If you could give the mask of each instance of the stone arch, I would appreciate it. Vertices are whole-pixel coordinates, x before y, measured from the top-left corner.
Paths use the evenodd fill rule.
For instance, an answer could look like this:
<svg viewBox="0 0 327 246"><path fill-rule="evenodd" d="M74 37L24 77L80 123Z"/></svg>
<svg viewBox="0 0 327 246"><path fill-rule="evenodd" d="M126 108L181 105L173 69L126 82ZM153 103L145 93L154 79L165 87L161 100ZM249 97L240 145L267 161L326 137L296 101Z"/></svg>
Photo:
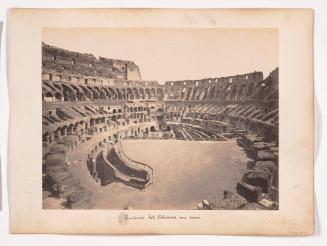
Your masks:
<svg viewBox="0 0 327 246"><path fill-rule="evenodd" d="M70 85L75 91L75 95L77 100L80 101L85 101L86 99L84 92L78 87L74 85Z"/></svg>
<svg viewBox="0 0 327 246"><path fill-rule="evenodd" d="M208 88L204 87L202 88L201 89L201 90L199 94L199 100L202 100L206 98L207 94L207 92Z"/></svg>
<svg viewBox="0 0 327 246"><path fill-rule="evenodd" d="M145 99L150 99L151 97L151 93L149 88L145 88Z"/></svg>
<svg viewBox="0 0 327 246"><path fill-rule="evenodd" d="M132 88L135 98L136 99L140 99L140 95L138 90L136 89L138 88Z"/></svg>
<svg viewBox="0 0 327 246"><path fill-rule="evenodd" d="M118 97L119 100L122 100L123 99L123 95L122 91L118 88L116 90Z"/></svg>
<svg viewBox="0 0 327 246"><path fill-rule="evenodd" d="M241 100L245 98L246 94L247 87L246 84L241 84L239 88L238 95L238 99Z"/></svg>
<svg viewBox="0 0 327 246"><path fill-rule="evenodd" d="M53 95L51 92L46 92L45 97L44 95L44 100L47 102L53 102L55 97Z"/></svg>
<svg viewBox="0 0 327 246"><path fill-rule="evenodd" d="M91 91L92 91L93 96L93 100L97 100L100 99L100 95L99 92L96 91L93 87L89 86L86 87Z"/></svg>
<svg viewBox="0 0 327 246"><path fill-rule="evenodd" d="M102 88L100 88L96 86L92 88L95 90L99 97L98 99L105 100L107 99L105 92L100 89Z"/></svg>
<svg viewBox="0 0 327 246"><path fill-rule="evenodd" d="M214 93L214 88L215 87L209 86L207 90L207 99L213 99Z"/></svg>
<svg viewBox="0 0 327 246"><path fill-rule="evenodd" d="M193 90L190 86L187 90L186 99L189 100L191 99L192 91Z"/></svg>
<svg viewBox="0 0 327 246"><path fill-rule="evenodd" d="M126 89L124 88L119 89L121 90L122 94L122 99L126 99L127 98Z"/></svg>
<svg viewBox="0 0 327 246"><path fill-rule="evenodd" d="M112 95L109 89L110 88L105 87L101 87L101 88L104 92L106 95L107 99L112 99Z"/></svg>
<svg viewBox="0 0 327 246"><path fill-rule="evenodd" d="M156 99L156 93L155 88L151 88L150 91L151 99Z"/></svg>
<svg viewBox="0 0 327 246"><path fill-rule="evenodd" d="M127 93L126 91L127 97L127 99L132 100L136 99L135 98L135 95L132 89L133 88L127 88Z"/></svg>
<svg viewBox="0 0 327 246"><path fill-rule="evenodd" d="M229 95L229 100L236 100L237 87L238 86L235 85L231 86L231 87Z"/></svg>
<svg viewBox="0 0 327 246"><path fill-rule="evenodd" d="M253 93L254 86L252 82L251 84L249 84L247 88L246 97L250 97L254 94Z"/></svg>
<svg viewBox="0 0 327 246"><path fill-rule="evenodd" d="M55 95L55 100L58 101L62 101L62 94L58 92L56 92Z"/></svg>
<svg viewBox="0 0 327 246"><path fill-rule="evenodd" d="M112 97L112 99L117 99L118 98L118 94L117 93L113 88L109 87L108 86L108 91L109 91Z"/></svg>
<svg viewBox="0 0 327 246"><path fill-rule="evenodd" d="M164 97L163 88L157 88L157 93L156 93L158 98L162 99Z"/></svg>
<svg viewBox="0 0 327 246"><path fill-rule="evenodd" d="M180 99L185 99L187 94L187 89L185 86L182 90L181 88L180 97Z"/></svg>
<svg viewBox="0 0 327 246"><path fill-rule="evenodd" d="M73 133L74 131L75 124L71 123L68 127L68 133L69 135Z"/></svg>
<svg viewBox="0 0 327 246"><path fill-rule="evenodd" d="M100 99L104 100L108 100L107 94L103 87L99 87L99 89L97 86L96 88L98 91L100 95Z"/></svg>
<svg viewBox="0 0 327 246"><path fill-rule="evenodd" d="M140 88L139 91L140 97L141 99L145 99L145 93L143 88Z"/></svg>
<svg viewBox="0 0 327 246"><path fill-rule="evenodd" d="M264 87L259 85L256 89L255 92L255 99L263 99L264 97L264 93L265 95L264 91Z"/></svg>
<svg viewBox="0 0 327 246"><path fill-rule="evenodd" d="M193 96L192 99L195 100L199 100L200 91L198 90L200 90L199 87L195 87L194 90Z"/></svg>
<svg viewBox="0 0 327 246"><path fill-rule="evenodd" d="M86 87L84 86L80 86L80 87L82 90L84 94L89 100L93 100L93 92Z"/></svg>
<svg viewBox="0 0 327 246"><path fill-rule="evenodd" d="M64 99L64 101L77 101L76 95L73 89L70 87L66 85L62 84Z"/></svg>
<svg viewBox="0 0 327 246"><path fill-rule="evenodd" d="M96 120L93 118L91 118L90 121L90 126L94 126L96 124Z"/></svg>

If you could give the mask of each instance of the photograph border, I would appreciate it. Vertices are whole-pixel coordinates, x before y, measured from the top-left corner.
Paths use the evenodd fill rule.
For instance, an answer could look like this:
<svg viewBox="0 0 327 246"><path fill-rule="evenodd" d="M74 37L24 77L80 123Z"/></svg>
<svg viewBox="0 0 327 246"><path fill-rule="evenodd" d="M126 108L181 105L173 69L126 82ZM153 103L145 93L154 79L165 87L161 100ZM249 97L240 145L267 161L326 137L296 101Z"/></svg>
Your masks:
<svg viewBox="0 0 327 246"><path fill-rule="evenodd" d="M10 216L12 233L52 233L75 234L200 234L251 235L312 235L314 231L313 178L313 139L314 135L313 106L313 11L308 9L260 9L234 10L226 9L187 9L59 9L55 10L29 9L13 9L10 14L9 24L10 56L9 78L10 82L10 137L9 147L11 207ZM199 220L178 221L174 220L161 220L151 221L135 219L121 219L127 216L138 218L149 214L148 211L45 211L41 209L40 181L41 149L37 148L42 131L40 126L41 104L40 96L41 52L40 48L42 27L63 27L67 26L86 27L178 27L213 28L222 27L226 28L239 27L274 27L279 29L279 55L280 81L279 86L280 130L280 170L279 174L280 188L280 211L223 211L219 210L186 212L179 210L169 212L169 216L189 216L200 217ZM26 91L30 92L30 100L24 101ZM65 218L65 223L58 226L58 222ZM156 214L168 214L163 211ZM21 40L27 40L22 45Z"/></svg>

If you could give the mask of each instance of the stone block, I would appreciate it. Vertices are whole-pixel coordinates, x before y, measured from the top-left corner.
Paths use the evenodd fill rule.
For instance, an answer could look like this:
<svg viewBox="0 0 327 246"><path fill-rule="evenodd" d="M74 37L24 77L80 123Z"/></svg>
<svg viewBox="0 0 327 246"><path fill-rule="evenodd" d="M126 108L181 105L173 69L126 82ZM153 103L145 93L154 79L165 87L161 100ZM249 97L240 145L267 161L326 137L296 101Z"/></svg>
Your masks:
<svg viewBox="0 0 327 246"><path fill-rule="evenodd" d="M271 185L271 173L268 168L262 169L256 169L256 168L252 170L245 176L245 179L246 183L247 183L254 186L261 187L262 191L266 193L267 193Z"/></svg>
<svg viewBox="0 0 327 246"><path fill-rule="evenodd" d="M240 209L244 210L266 210L267 208L257 203L249 203L247 204Z"/></svg>
<svg viewBox="0 0 327 246"><path fill-rule="evenodd" d="M257 202L260 198L262 195L262 188L257 186L255 186L242 182L238 182L237 185L236 190L237 188L237 193L245 198L247 201L252 202Z"/></svg>
<svg viewBox="0 0 327 246"><path fill-rule="evenodd" d="M257 155L256 160L261 161L273 160L275 159L275 155L269 151L265 150L261 150L257 152Z"/></svg>
<svg viewBox="0 0 327 246"><path fill-rule="evenodd" d="M257 161L255 164L255 169L263 170L267 169L272 173L274 172L275 168L275 162L273 161Z"/></svg>
<svg viewBox="0 0 327 246"><path fill-rule="evenodd" d="M224 199L220 201L215 205L215 209L221 209L230 210L241 209L246 203L247 205L247 200L243 197L236 193L226 190L224 192Z"/></svg>

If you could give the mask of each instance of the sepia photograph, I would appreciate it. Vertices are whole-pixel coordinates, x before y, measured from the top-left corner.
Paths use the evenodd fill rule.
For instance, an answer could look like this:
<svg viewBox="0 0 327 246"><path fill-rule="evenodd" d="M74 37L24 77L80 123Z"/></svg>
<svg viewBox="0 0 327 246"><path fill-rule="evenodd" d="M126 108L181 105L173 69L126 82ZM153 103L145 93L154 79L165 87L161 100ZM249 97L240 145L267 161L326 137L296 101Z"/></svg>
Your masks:
<svg viewBox="0 0 327 246"><path fill-rule="evenodd" d="M1 159L2 159L0 154L0 212L2 209L2 178L1 163L2 163ZM1 54L1 44L2 28L3 24L0 20L0 56ZM2 105L0 105L0 110L1 114L3 110L2 108ZM2 69L0 69L0 74L3 73ZM2 89L2 85L0 85L0 90ZM2 131L0 134L0 138L2 134L3 135ZM1 66L1 61L0 64ZM1 148L1 144L0 146Z"/></svg>
<svg viewBox="0 0 327 246"><path fill-rule="evenodd" d="M42 77L42 141L42 209L171 210L279 210L279 65L278 28L51 28L44 28L42 32Z"/></svg>
<svg viewBox="0 0 327 246"><path fill-rule="evenodd" d="M9 92L10 104L9 134L10 233L102 234L128 235L161 234L250 235L312 235L315 231L314 186L314 153L313 12L306 9L46 9L13 9L9 21Z"/></svg>

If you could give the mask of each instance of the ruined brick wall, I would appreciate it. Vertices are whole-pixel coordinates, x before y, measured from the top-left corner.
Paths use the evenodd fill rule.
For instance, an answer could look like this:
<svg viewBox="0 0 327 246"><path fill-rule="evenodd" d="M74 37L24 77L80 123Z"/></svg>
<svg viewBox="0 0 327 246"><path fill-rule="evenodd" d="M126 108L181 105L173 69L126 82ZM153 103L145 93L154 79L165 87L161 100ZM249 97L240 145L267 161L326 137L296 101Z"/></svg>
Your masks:
<svg viewBox="0 0 327 246"><path fill-rule="evenodd" d="M43 43L42 46L42 64L44 70L62 72L60 73L66 74L67 73L73 75L98 76L106 78L119 78L127 80L136 80L140 81L142 80L140 72L138 66L134 62L130 61L119 60L106 58L101 57L98 59L91 54L84 54L70 51L48 45Z"/></svg>
<svg viewBox="0 0 327 246"><path fill-rule="evenodd" d="M255 133L266 141L278 141L278 132L279 118L278 101L279 97L278 88L279 81L278 76L278 67L264 79L262 72L256 72L242 75L213 79L208 79L188 81L170 81L165 83L165 114L167 121L173 121L180 120L187 123L195 125L201 125L209 123L212 121L220 125L219 132L234 132L233 128Z"/></svg>
<svg viewBox="0 0 327 246"><path fill-rule="evenodd" d="M85 54L74 52L43 44L42 49L42 97L44 101L49 102L91 101L100 100L130 100L157 99L162 100L164 95L163 86L156 81L142 81L141 75L138 66L132 61L119 60L101 57L98 59L91 54Z"/></svg>
<svg viewBox="0 0 327 246"><path fill-rule="evenodd" d="M254 72L252 73L225 77L215 78L208 78L197 80L169 81L165 82L165 98L168 99L195 100L236 100L255 99L255 92L254 88L263 80L263 72Z"/></svg>

